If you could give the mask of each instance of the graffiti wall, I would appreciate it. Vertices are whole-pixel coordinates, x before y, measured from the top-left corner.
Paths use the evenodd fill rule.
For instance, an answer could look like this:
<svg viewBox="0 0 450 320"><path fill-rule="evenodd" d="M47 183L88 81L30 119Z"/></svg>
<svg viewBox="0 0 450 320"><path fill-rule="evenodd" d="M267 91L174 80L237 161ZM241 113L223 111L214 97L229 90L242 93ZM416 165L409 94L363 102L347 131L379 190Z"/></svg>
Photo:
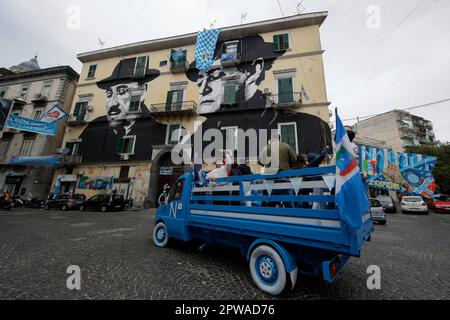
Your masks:
<svg viewBox="0 0 450 320"><path fill-rule="evenodd" d="M364 175L367 176L369 185L375 188L417 195L429 198L432 198L436 187L435 181L432 172L436 165L437 158L418 154L412 154L398 153L391 150L374 148L375 147L360 146L360 167Z"/></svg>

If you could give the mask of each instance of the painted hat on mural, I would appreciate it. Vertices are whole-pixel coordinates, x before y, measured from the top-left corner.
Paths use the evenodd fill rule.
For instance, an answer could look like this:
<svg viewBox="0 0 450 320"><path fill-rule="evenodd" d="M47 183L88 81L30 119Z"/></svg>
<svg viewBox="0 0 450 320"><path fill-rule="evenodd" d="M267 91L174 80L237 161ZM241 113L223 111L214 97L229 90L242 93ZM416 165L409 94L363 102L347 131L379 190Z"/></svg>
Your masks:
<svg viewBox="0 0 450 320"><path fill-rule="evenodd" d="M247 68L256 60L262 58L264 61L264 68L266 71L271 69L274 61L279 57L285 54L286 50L280 51L274 51L274 42L265 42L262 36L256 35L254 36L249 36L241 38L242 44L242 54L238 68ZM222 68L221 61L222 45L225 41L220 41L216 47L214 58L214 63L211 69ZM197 79L199 71L196 67L195 60L190 66L186 73L188 79L195 82Z"/></svg>
<svg viewBox="0 0 450 320"><path fill-rule="evenodd" d="M112 73L109 77L97 82L97 86L102 89L107 90L113 85L120 83L138 82L140 86L155 79L160 75L160 71L156 69L149 69L147 64L145 72L142 76L136 77L134 73L135 72L136 60L138 58L131 58L122 60L118 63Z"/></svg>

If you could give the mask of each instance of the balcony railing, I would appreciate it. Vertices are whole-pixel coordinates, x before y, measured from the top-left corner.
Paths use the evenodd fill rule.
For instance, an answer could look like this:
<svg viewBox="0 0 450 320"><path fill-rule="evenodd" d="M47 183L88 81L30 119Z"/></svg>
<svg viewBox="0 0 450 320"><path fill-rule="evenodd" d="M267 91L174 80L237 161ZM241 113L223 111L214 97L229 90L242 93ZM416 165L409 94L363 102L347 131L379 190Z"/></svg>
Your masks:
<svg viewBox="0 0 450 320"><path fill-rule="evenodd" d="M82 156L77 156L67 155L63 157L62 162L64 166L73 166L80 165L82 162Z"/></svg>
<svg viewBox="0 0 450 320"><path fill-rule="evenodd" d="M185 101L181 102L174 102L171 104L164 103L158 104L152 104L149 111L153 114L165 114L165 115L169 114L192 115L196 115L198 112L198 108L197 104L193 101Z"/></svg>
<svg viewBox="0 0 450 320"><path fill-rule="evenodd" d="M303 96L301 92L292 92L290 93L285 93L272 96L271 97L272 103L274 107L280 107L278 108L289 107L287 108L294 107L299 107L303 105Z"/></svg>
<svg viewBox="0 0 450 320"><path fill-rule="evenodd" d="M171 61L170 66L170 70L174 73L182 73L187 71L189 67L189 64L187 60L182 60L184 61Z"/></svg>
<svg viewBox="0 0 450 320"><path fill-rule="evenodd" d="M68 119L68 124L74 126L80 125L84 125L88 123L88 122L85 115L81 116L72 116L74 115L70 116L69 121Z"/></svg>

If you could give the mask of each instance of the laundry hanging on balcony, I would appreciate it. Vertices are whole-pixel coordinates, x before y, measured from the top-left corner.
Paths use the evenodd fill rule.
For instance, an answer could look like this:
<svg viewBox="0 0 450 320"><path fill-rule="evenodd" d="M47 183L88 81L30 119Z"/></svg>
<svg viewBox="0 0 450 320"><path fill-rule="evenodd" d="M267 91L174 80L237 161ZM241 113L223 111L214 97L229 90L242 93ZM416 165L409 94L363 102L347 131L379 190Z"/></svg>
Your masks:
<svg viewBox="0 0 450 320"><path fill-rule="evenodd" d="M10 165L24 166L35 167L61 167L62 165L62 161L63 157L59 155L55 155L51 156L45 156L27 157L21 156L13 157L10 161Z"/></svg>
<svg viewBox="0 0 450 320"><path fill-rule="evenodd" d="M205 71L210 69L213 64L214 60L214 54L217 42L219 37L220 31L219 29L212 29L210 30L206 30L198 32L195 53L196 66L198 70Z"/></svg>

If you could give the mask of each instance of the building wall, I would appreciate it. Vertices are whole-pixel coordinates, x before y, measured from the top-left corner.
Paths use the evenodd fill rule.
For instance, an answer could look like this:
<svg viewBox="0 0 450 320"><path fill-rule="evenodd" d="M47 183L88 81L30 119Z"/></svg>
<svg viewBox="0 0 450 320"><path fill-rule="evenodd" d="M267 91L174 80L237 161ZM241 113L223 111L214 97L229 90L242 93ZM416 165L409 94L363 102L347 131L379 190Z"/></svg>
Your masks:
<svg viewBox="0 0 450 320"><path fill-rule="evenodd" d="M7 88L5 98L10 99L18 98L22 85L30 85L24 105L16 103L12 112L20 110L20 116L27 118L33 118L35 110L43 110L42 115L56 104L68 114L73 103L73 97L76 87L76 73L72 70L72 75L70 76L63 72L52 74L41 74L45 69L35 73L42 75L34 76L30 75L26 78L21 78L19 73L15 79L4 82L0 77L0 87ZM20 189L26 189L25 195L29 195L39 198L45 198L50 190L52 180L54 173L54 169L23 167L14 167L7 165L13 156L19 156L25 137L34 137L34 140L31 151L30 156L40 156L55 155L60 147L64 135L67 118L58 121L57 132L56 136L49 136L23 132L7 128L4 129L4 138L12 135L8 150L2 159L2 164L0 170L0 186L3 191L6 187L6 176L12 172L26 175L21 185ZM53 82L49 93L47 101L36 105L32 102L36 94L41 93L44 85L44 84L50 81Z"/></svg>

